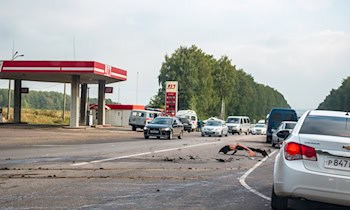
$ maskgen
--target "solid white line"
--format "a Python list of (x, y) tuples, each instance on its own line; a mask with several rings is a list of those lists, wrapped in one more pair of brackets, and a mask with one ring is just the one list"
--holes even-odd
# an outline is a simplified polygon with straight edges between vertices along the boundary
[(241, 176), (239, 179), (240, 184), (248, 190), (253, 193), (269, 201), (271, 200), (271, 198), (266, 196), (252, 188), (247, 184), (245, 180), (247, 177), (249, 175), (258, 167), (269, 158), (269, 156), (271, 156), (279, 150), (276, 150), (272, 152), (271, 151), (270, 155), (265, 157), (261, 161), (256, 164)]
[(152, 154), (156, 153), (160, 153), (172, 151), (180, 149), (184, 149), (206, 145), (221, 143), (222, 141), (220, 142), (211, 142), (199, 144), (186, 146), (173, 148), (168, 149), (158, 150), (157, 151), (140, 153), (129, 155), (122, 156), (109, 158), (105, 159), (98, 160), (86, 162), (77, 163), (70, 165), (73, 166), (79, 166), (91, 164), (105, 162), (119, 159), (123, 159), (133, 157), (139, 156)]

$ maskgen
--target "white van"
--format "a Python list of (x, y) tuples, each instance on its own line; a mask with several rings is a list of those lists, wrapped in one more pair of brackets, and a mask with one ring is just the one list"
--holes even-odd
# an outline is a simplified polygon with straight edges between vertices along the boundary
[(155, 118), (161, 114), (162, 113), (158, 111), (148, 110), (132, 110), (130, 114), (129, 121), (129, 125), (132, 126), (132, 130), (135, 131), (136, 131), (137, 128), (139, 128), (143, 129), (145, 125), (146, 125), (150, 122)]
[(185, 117), (189, 119), (191, 123), (192, 131), (193, 131), (197, 128), (197, 124), (198, 118), (196, 112), (193, 110), (180, 110), (176, 113), (176, 117), (180, 118), (181, 117)]
[(228, 126), (228, 131), (233, 134), (237, 133), (240, 135), (241, 133), (245, 133), (247, 136), (250, 132), (251, 125), (250, 122), (250, 118), (246, 116), (229, 116), (226, 121), (226, 125)]

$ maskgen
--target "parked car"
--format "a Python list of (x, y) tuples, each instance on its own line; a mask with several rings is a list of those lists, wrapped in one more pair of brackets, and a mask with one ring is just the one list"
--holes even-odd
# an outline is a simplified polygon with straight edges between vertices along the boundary
[(265, 124), (257, 123), (259, 124), (255, 124), (254, 127), (251, 128), (251, 133), (254, 135), (266, 135), (266, 126)]
[(183, 125), (184, 127), (184, 131), (188, 131), (190, 133), (192, 130), (192, 124), (190, 120), (186, 117), (180, 117), (178, 118)]
[(150, 137), (164, 138), (168, 139), (172, 139), (174, 135), (178, 137), (178, 139), (182, 139), (183, 135), (183, 126), (181, 122), (175, 117), (157, 117), (152, 121), (144, 127), (144, 138), (147, 139)]
[(135, 131), (139, 128), (143, 129), (144, 127), (145, 126), (155, 118), (161, 114), (161, 112), (160, 111), (148, 110), (132, 110), (129, 117), (129, 125), (132, 126), (132, 130)]
[(238, 133), (239, 135), (243, 133), (245, 133), (247, 136), (250, 132), (250, 128), (251, 126), (249, 117), (245, 116), (229, 116), (226, 121), (226, 123), (228, 127), (228, 132), (233, 134)]
[(267, 123), (266, 139), (266, 143), (271, 143), (272, 137), (272, 129), (277, 129), (277, 128), (282, 121), (298, 121), (298, 118), (296, 113), (295, 110), (291, 109), (279, 108), (273, 108), (267, 116)]
[(225, 121), (221, 120), (208, 120), (203, 128), (201, 132), (201, 135), (202, 137), (207, 135), (210, 136), (217, 136), (222, 137), (223, 135), (227, 136), (228, 134), (228, 128), (226, 125)]
[(272, 129), (272, 139), (271, 143), (272, 147), (275, 147), (277, 145), (279, 146), (281, 142), (282, 142), (285, 140), (277, 136), (277, 133), (281, 131), (287, 130), (290, 133), (295, 126), (297, 122), (293, 121), (282, 121), (280, 125), (279, 125), (277, 129)]
[(350, 189), (349, 185), (350, 181), (350, 118), (349, 113), (345, 112), (313, 110), (305, 112), (291, 132), (283, 132), (276, 134), (283, 138), (289, 136), (283, 143), (281, 148), (275, 159), (273, 178), (273, 184), (271, 200), (271, 205), (273, 209), (287, 209), (289, 198), (303, 199), (341, 205), (350, 206)]
[(190, 120), (192, 128), (192, 132), (193, 131), (197, 128), (197, 124), (198, 118), (196, 112), (193, 110), (180, 110), (176, 113), (176, 117), (186, 117)]

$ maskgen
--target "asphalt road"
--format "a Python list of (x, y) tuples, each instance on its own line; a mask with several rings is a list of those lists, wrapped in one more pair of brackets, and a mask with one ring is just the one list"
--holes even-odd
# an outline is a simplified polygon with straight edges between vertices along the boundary
[[(271, 209), (269, 199), (271, 194), (273, 162), (274, 154), (263, 162), (264, 157), (260, 154), (253, 158), (248, 157), (244, 151), (238, 151), (235, 155), (218, 153), (221, 147), (230, 144), (241, 143), (248, 146), (264, 149), (275, 150), (264, 143), (264, 136), (229, 135), (228, 137), (200, 137), (200, 133), (185, 133), (184, 138), (180, 140), (144, 139), (142, 133), (119, 128), (81, 129), (76, 130), (57, 128), (0, 127), (1, 136), (0, 141), (0, 209)], [(289, 209), (343, 209), (339, 207), (302, 201), (292, 201)], [(243, 186), (239, 180), (251, 167), (258, 163), (262, 164), (244, 179), (248, 186)]]

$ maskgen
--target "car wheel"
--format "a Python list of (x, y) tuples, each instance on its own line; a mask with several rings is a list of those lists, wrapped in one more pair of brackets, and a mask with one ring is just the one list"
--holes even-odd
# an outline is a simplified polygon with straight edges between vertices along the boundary
[(201, 135), (203, 138), (205, 136), (202, 132)]
[(188, 133), (191, 133), (191, 130), (188, 130)]
[(168, 135), (168, 139), (171, 140), (173, 136), (173, 135), (172, 131), (169, 131)]
[(271, 205), (272, 209), (279, 210), (283, 210), (287, 209), (288, 205), (288, 198), (284, 197), (277, 196), (274, 191), (274, 187), (272, 187), (272, 188)]
[(225, 135), (226, 138), (228, 135), (228, 131)]
[(178, 137), (178, 139), (182, 139), (183, 135), (183, 131), (181, 131)]
[(239, 130), (238, 134), (241, 135), (242, 134), (242, 130)]
[(132, 131), (136, 131), (137, 127), (136, 129), (136, 126), (132, 126)]
[(220, 132), (222, 133), (218, 136), (221, 137), (223, 136), (223, 131)]
[(157, 139), (160, 139), (160, 136), (157, 136)]
[(277, 146), (276, 145), (273, 140), (271, 143), (272, 148), (273, 147)]
[(148, 138), (150, 137), (145, 135), (144, 138), (146, 139), (150, 139)]

